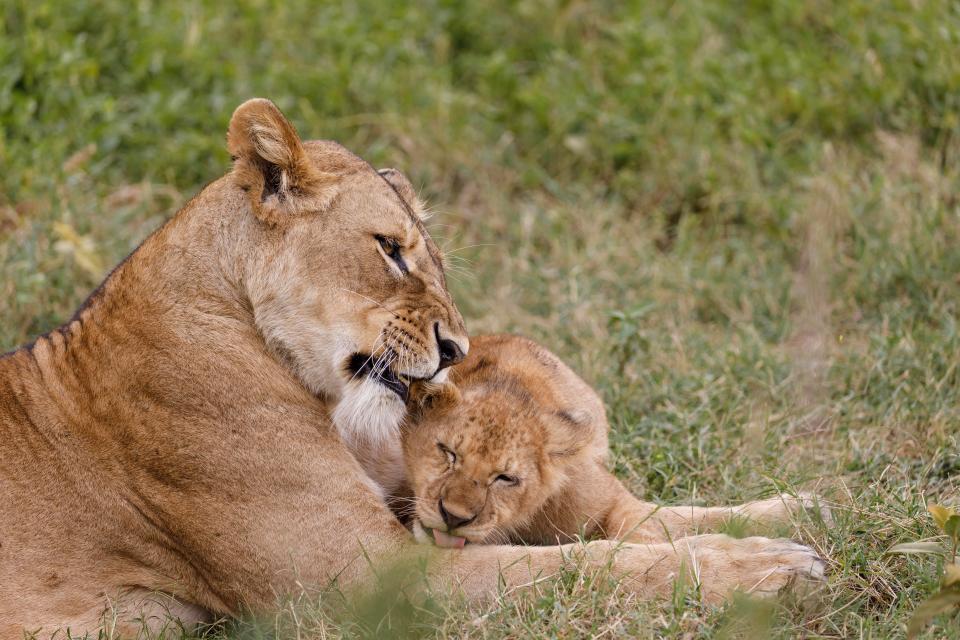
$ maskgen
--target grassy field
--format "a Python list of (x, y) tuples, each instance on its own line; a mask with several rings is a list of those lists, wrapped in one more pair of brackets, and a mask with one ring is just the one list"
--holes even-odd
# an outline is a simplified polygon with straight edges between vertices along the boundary
[[(274, 98), (306, 137), (335, 138), (379, 166), (396, 166), (408, 174), (434, 208), (432, 231), (450, 255), (452, 289), (473, 333), (514, 330), (545, 342), (596, 386), (608, 402), (616, 472), (639, 492), (659, 502), (722, 503), (769, 495), (779, 488), (821, 490), (836, 507), (833, 527), (806, 518), (784, 533), (813, 546), (829, 561), (829, 584), (818, 607), (790, 601), (708, 608), (687, 591), (662, 606), (629, 602), (611, 581), (570, 574), (554, 591), (521, 597), (481, 612), (443, 598), (416, 606), (373, 598), (344, 608), (333, 594), (304, 597), (275, 620), (233, 622), (213, 632), (232, 637), (444, 637), (899, 638), (913, 608), (936, 588), (939, 566), (930, 556), (887, 557), (891, 545), (937, 535), (924, 507), (928, 501), (957, 504), (960, 485), (960, 11), (953, 2), (785, 0), (766, 2), (425, 2), (421, 3), (197, 2), (2, 0), (0, 9), (0, 349), (12, 347), (63, 322), (110, 268), (203, 184), (228, 170), (224, 133), (232, 108), (252, 95)], [(960, 638), (960, 621), (941, 617), (926, 637)]]

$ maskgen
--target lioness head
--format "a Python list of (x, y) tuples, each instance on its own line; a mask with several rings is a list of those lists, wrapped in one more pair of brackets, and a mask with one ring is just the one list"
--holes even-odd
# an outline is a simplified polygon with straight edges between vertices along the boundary
[(458, 547), (466, 541), (475, 543), (506, 542), (568, 481), (568, 471), (575, 466), (604, 459), (607, 449), (607, 424), (602, 403), (588, 385), (546, 349), (526, 339), (512, 336), (475, 337), (469, 358), (451, 372), (450, 380), (457, 388), (437, 390), (416, 388), (409, 420), (401, 432), (408, 479), (415, 494), (416, 527), (429, 530), (438, 544)]
[(231, 183), (244, 194), (253, 215), (258, 241), (249, 251), (242, 282), (257, 327), (276, 355), (287, 363), (310, 390), (334, 403), (334, 420), (344, 437), (388, 437), (403, 417), (410, 382), (417, 380), (443, 380), (446, 367), (463, 360), (469, 345), (462, 319), (447, 290), (441, 255), (420, 219), (421, 207), (408, 180), (394, 169), (378, 171), (333, 141), (301, 141), (293, 127), (270, 100), (256, 99), (244, 103), (234, 113), (229, 126), (228, 146), (234, 161)]

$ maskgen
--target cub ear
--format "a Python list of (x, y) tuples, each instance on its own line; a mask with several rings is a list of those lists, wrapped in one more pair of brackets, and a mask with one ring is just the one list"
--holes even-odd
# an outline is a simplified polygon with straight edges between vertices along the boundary
[(461, 395), (458, 387), (449, 381), (441, 383), (432, 383), (424, 381), (415, 381), (411, 386), (407, 403), (408, 423), (413, 424), (423, 419), (428, 413), (432, 415), (443, 415), (461, 401)]
[(228, 132), (228, 149), (234, 160), (233, 174), (238, 185), (248, 193), (254, 211), (258, 218), (270, 224), (279, 224), (291, 216), (325, 210), (335, 196), (336, 176), (318, 170), (310, 160), (294, 127), (271, 101), (258, 98), (246, 101), (237, 108), (230, 121)]
[(576, 456), (585, 451), (591, 451), (598, 449), (604, 451), (608, 448), (605, 428), (598, 428), (596, 418), (589, 411), (577, 409), (557, 411), (551, 418), (551, 423), (548, 432), (548, 452), (551, 457), (565, 457)]
[(410, 181), (403, 173), (396, 169), (392, 168), (386, 168), (378, 171), (379, 175), (383, 177), (395, 190), (398, 194), (410, 207), (416, 215), (422, 219), (427, 217), (425, 209), (418, 197)]

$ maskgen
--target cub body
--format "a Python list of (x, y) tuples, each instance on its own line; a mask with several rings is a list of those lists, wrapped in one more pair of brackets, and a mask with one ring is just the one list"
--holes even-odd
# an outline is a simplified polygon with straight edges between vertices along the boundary
[(463, 542), (549, 544), (573, 540), (578, 536), (652, 543), (689, 535), (694, 529), (714, 527), (735, 515), (763, 521), (787, 520), (792, 512), (811, 502), (810, 498), (783, 496), (733, 507), (706, 508), (687, 506), (663, 507), (636, 499), (607, 469), (609, 427), (602, 402), (595, 392), (555, 355), (531, 340), (514, 336), (484, 336), (472, 338), (470, 356), (450, 372), (450, 380), (457, 386), (432, 393), (422, 389), (415, 398), (409, 423), (402, 431), (407, 480), (415, 496), (415, 531), (419, 537), (429, 533), (442, 546), (462, 546)]

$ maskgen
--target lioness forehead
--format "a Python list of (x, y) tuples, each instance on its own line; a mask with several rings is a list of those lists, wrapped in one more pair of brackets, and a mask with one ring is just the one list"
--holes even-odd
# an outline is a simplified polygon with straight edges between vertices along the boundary
[(337, 142), (329, 140), (311, 140), (303, 142), (304, 148), (314, 165), (323, 172), (342, 176), (352, 173), (374, 169), (367, 162)]
[(438, 271), (441, 286), (446, 287), (443, 265), (442, 254), (432, 239), (421, 218), (416, 212), (412, 203), (408, 202), (394, 186), (370, 164), (335, 141), (325, 140), (312, 140), (304, 142), (304, 147), (315, 166), (322, 171), (342, 177), (362, 175), (398, 205), (405, 215), (407, 224), (405, 230), (408, 235), (416, 234), (422, 237), (425, 248), (433, 265)]

